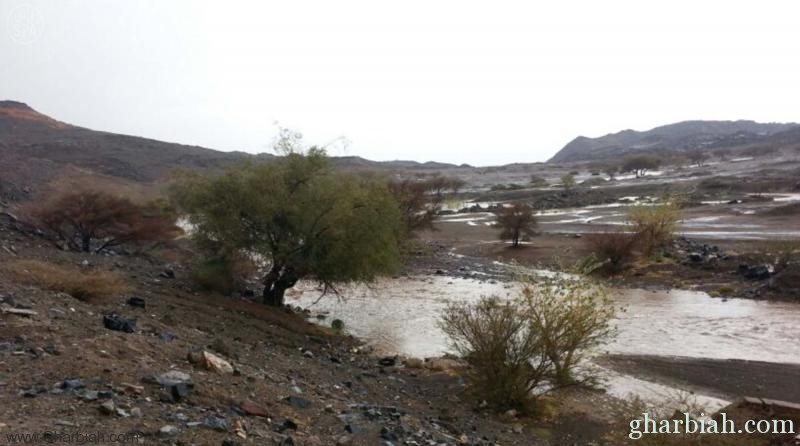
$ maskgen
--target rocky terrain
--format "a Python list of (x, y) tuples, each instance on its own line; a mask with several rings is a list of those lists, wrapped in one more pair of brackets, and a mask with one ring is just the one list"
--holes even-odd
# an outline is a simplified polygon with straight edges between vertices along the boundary
[(638, 152), (648, 152), (663, 155), (699, 150), (708, 150), (733, 147), (744, 147), (749, 145), (779, 141), (797, 143), (796, 135), (797, 123), (759, 123), (752, 121), (686, 121), (658, 127), (645, 131), (626, 130), (596, 138), (578, 137), (566, 145), (550, 159), (550, 162), (570, 162), (592, 160), (606, 160)]

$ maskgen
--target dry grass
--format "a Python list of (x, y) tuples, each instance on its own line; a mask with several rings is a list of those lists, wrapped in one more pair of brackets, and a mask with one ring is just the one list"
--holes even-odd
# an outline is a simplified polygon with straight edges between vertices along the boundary
[(19, 260), (2, 266), (4, 270), (17, 282), (53, 291), (63, 292), (83, 301), (89, 301), (101, 299), (126, 293), (130, 290), (130, 287), (120, 274), (111, 271), (93, 270), (88, 271), (75, 267), (54, 264), (36, 260)]

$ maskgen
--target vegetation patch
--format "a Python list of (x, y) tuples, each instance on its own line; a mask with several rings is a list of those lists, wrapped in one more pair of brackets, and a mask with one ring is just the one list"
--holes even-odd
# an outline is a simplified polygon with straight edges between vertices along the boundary
[(84, 270), (76, 267), (61, 265), (35, 260), (21, 260), (8, 263), (2, 267), (17, 282), (53, 291), (62, 292), (84, 301), (91, 301), (120, 295), (129, 291), (130, 287), (121, 275), (112, 271), (96, 270)]

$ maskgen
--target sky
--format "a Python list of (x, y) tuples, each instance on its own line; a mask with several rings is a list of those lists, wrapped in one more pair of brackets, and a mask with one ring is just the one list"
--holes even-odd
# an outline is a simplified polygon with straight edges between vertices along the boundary
[(327, 145), (332, 155), (356, 155), (375, 160), (431, 160), (479, 165), (545, 161), (577, 135), (598, 136), (630, 128), (640, 130), (688, 119), (749, 119), (767, 122), (800, 122), (800, 3), (793, 1), (559, 1), (555, 2), (439, 0), (390, 2), (373, 1), (200, 1), (0, 0), (0, 99), (19, 100), (59, 120), (90, 128), (226, 150), (268, 152), (280, 125), (302, 132), (308, 144)]

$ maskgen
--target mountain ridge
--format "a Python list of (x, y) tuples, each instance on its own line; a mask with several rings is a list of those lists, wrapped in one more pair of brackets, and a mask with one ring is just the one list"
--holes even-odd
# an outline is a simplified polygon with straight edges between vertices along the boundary
[(760, 123), (750, 120), (723, 121), (703, 120), (688, 120), (656, 127), (643, 131), (628, 129), (593, 138), (580, 135), (568, 143), (548, 161), (552, 163), (597, 160), (625, 155), (638, 151), (645, 151), (665, 153), (676, 152), (683, 152), (713, 147), (742, 145), (757, 142), (772, 135), (798, 127), (798, 123)]

